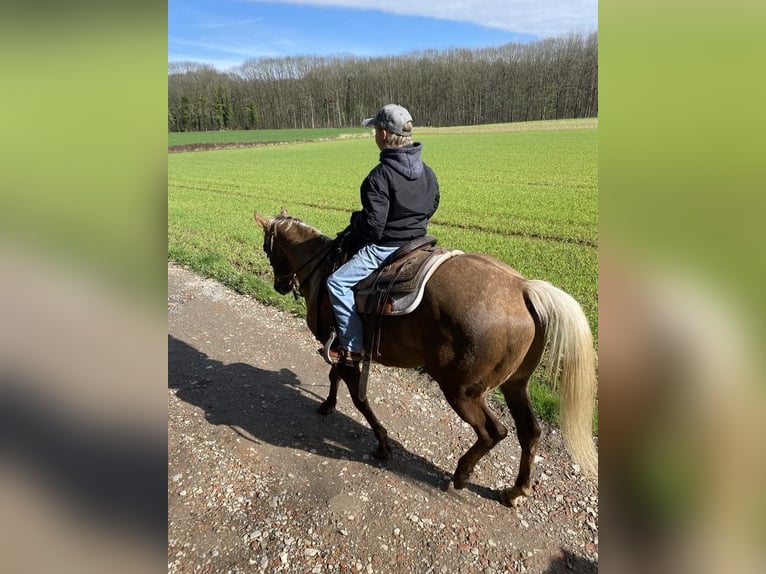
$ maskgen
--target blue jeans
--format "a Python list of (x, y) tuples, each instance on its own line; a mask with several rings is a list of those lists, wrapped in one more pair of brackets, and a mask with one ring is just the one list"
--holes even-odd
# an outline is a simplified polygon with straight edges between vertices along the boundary
[(385, 259), (399, 248), (369, 244), (362, 248), (348, 261), (334, 272), (327, 280), (329, 296), (334, 312), (338, 328), (338, 334), (341, 348), (358, 353), (362, 351), (363, 345), (363, 327), (361, 319), (355, 310), (353, 286), (376, 270)]

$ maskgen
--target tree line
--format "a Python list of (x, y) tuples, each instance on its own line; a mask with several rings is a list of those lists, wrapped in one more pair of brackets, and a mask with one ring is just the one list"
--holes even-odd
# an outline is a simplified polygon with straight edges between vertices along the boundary
[(385, 103), (397, 102), (410, 110), (417, 126), (468, 125), (585, 117), (596, 117), (598, 113), (598, 38), (595, 32), (589, 35), (575, 34), (523, 44), (513, 43), (497, 47), (472, 50), (458, 49), (420, 51), (400, 56), (365, 58), (343, 55), (329, 57), (309, 56), (251, 59), (225, 73), (208, 66), (186, 62), (169, 64), (168, 87), (168, 131), (199, 131), (229, 129), (259, 129), (341, 127), (357, 126)]

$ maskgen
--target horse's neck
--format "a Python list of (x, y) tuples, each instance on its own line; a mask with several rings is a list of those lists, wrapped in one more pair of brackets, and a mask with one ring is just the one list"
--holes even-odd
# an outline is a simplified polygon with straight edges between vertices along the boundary
[(305, 263), (320, 255), (323, 248), (332, 240), (312, 227), (298, 220), (290, 218), (283, 220), (277, 219), (274, 224), (276, 228), (276, 233), (291, 263), (296, 270), (304, 267)]
[(299, 270), (298, 277), (307, 307), (307, 323), (311, 331), (318, 337), (323, 328), (320, 324), (320, 315), (319, 311), (321, 288), (326, 280), (326, 260), (329, 255), (328, 249), (331, 239), (310, 228), (300, 230), (290, 242), (290, 257), (293, 268)]

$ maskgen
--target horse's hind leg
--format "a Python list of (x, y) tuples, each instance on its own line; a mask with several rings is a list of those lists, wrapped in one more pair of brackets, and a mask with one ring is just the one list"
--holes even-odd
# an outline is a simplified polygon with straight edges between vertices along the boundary
[(521, 457), (518, 475), (514, 486), (501, 492), (500, 499), (504, 504), (511, 506), (517, 506), (522, 496), (529, 496), (531, 479), (534, 466), (534, 458), (541, 432), (541, 428), (534, 415), (528, 391), (528, 379), (522, 380), (510, 380), (504, 383), (501, 387), (504, 397), (514, 419), (521, 448)]
[(463, 397), (448, 401), (461, 418), (472, 426), (478, 437), (476, 442), (459, 460), (453, 479), (455, 489), (461, 489), (466, 486), (469, 478), (479, 460), (507, 435), (507, 429), (496, 417), (486, 404), (483, 396), (475, 397)]
[(363, 415), (370, 425), (378, 441), (378, 446), (374, 454), (375, 458), (386, 460), (389, 458), (391, 450), (388, 443), (387, 432), (374, 414), (367, 399), (360, 400), (359, 395), (359, 384), (361, 374), (359, 364), (352, 365), (337, 365), (338, 372), (340, 376), (345, 382), (349, 390), (350, 395), (355, 406)]
[(337, 394), (340, 377), (338, 373), (337, 366), (333, 365), (329, 374), (330, 386), (330, 390), (327, 398), (320, 406), (318, 410), (319, 413), (325, 415), (332, 413), (334, 411), (337, 401)]

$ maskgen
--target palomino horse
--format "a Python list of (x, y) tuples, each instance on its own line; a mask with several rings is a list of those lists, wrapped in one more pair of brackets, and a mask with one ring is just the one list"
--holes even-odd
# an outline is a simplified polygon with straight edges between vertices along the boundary
[[(515, 506), (522, 497), (529, 495), (535, 455), (541, 430), (533, 412), (528, 391), (528, 380), (540, 363), (546, 343), (550, 345), (551, 373), (558, 377), (561, 399), (561, 428), (569, 450), (587, 476), (596, 477), (597, 457), (591, 430), (596, 388), (595, 355), (590, 326), (579, 304), (569, 295), (545, 281), (524, 279), (516, 270), (487, 255), (463, 254), (447, 259), (431, 276), (419, 305), (411, 314), (383, 317), (379, 349), (373, 360), (387, 366), (412, 368), (421, 366), (439, 385), (452, 409), (475, 430), (478, 439), (458, 461), (453, 478), (454, 488), (464, 488), (477, 462), (507, 435), (508, 431), (485, 402), (486, 395), (499, 386), (513, 417), (522, 451), (518, 475), (514, 486), (498, 493), (502, 503)], [(274, 271), (274, 289), (283, 295), (298, 290), (307, 300), (307, 325), (321, 343), (327, 335), (332, 312), (326, 298), (320, 296), (329, 271), (327, 262), (335, 241), (283, 211), (271, 220), (255, 212), (255, 218), (265, 232), (263, 247)], [(390, 454), (386, 430), (375, 416), (366, 397), (359, 399), (360, 365), (337, 364), (330, 369), (330, 394), (319, 409), (325, 415), (335, 408), (339, 379), (344, 379), (355, 407), (364, 415), (379, 442), (375, 455), (385, 460)]]

